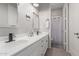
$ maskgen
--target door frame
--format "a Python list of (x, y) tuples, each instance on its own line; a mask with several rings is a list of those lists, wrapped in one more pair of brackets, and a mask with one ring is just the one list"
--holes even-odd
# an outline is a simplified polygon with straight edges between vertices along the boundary
[[(51, 8), (51, 32), (52, 32), (52, 19), (53, 17), (52, 17), (52, 11), (53, 9)], [(51, 39), (53, 40), (52, 38), (52, 33), (50, 33), (51, 34)], [(63, 19), (62, 15), (61, 18)], [(62, 35), (64, 34), (62, 33)], [(64, 22), (62, 21), (62, 22)], [(63, 24), (63, 23), (62, 23)], [(63, 27), (63, 26), (62, 26)], [(63, 38), (62, 39), (63, 39)], [(63, 44), (63, 43), (62, 44)]]
[(63, 17), (63, 26), (64, 24), (63, 29), (63, 46), (67, 53), (68, 51), (69, 53), (69, 4), (67, 3), (65, 4), (64, 4), (63, 8), (65, 8), (64, 12), (65, 14), (64, 13), (65, 17)]
[[(64, 35), (63, 35), (63, 40), (65, 40), (65, 43), (63, 42), (64, 44), (63, 44), (63, 48), (68, 52), (69, 52), (69, 3), (64, 3), (64, 5), (66, 4), (68, 6), (68, 18), (67, 18), (67, 21), (68, 21), (67, 25), (68, 25), (68, 30), (67, 33), (68, 33), (68, 39), (64, 39), (66, 36), (64, 37)], [(52, 38), (51, 37), (52, 35), (51, 35), (51, 32), (52, 30), (51, 30), (52, 24), (51, 21), (52, 21), (52, 13), (51, 12), (52, 12), (52, 8), (50, 3), (50, 14), (51, 14), (51, 16), (50, 16), (50, 25), (49, 25), (49, 39), (50, 39), (50, 44), (51, 44), (51, 40)], [(51, 45), (48, 47), (51, 48)], [(63, 8), (65, 7), (66, 8), (65, 6), (63, 6)], [(64, 34), (64, 31), (63, 31), (63, 34)], [(64, 48), (64, 46), (66, 47)], [(63, 11), (62, 11), (63, 12)], [(63, 25), (64, 25), (64, 24)], [(63, 26), (64, 27), (64, 26)], [(67, 42), (66, 41), (67, 41)], [(67, 44), (66, 44), (67, 43)], [(67, 48), (68, 47), (68, 48)]]

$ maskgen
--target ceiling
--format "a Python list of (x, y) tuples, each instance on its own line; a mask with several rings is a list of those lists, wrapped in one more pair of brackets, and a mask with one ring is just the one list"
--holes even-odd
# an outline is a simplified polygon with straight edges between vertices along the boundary
[(43, 6), (43, 8), (47, 6), (51, 6), (52, 9), (56, 9), (63, 8), (64, 3), (39, 3), (39, 5), (42, 9)]
[(61, 8), (63, 7), (64, 3), (52, 3), (50, 4), (52, 8), (52, 9), (56, 9)]

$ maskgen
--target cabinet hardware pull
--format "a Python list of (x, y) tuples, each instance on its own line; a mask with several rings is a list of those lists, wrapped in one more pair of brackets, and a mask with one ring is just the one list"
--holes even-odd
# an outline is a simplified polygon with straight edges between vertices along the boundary
[(74, 33), (74, 35), (79, 35), (79, 33)]

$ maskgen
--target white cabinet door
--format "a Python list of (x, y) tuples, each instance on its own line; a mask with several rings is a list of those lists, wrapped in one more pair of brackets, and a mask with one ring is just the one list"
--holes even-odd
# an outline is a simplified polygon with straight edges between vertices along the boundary
[(6, 27), (8, 24), (8, 15), (7, 17), (8, 13), (8, 4), (4, 3), (0, 3), (0, 27)]
[(46, 51), (48, 47), (48, 36), (46, 36), (42, 38), (42, 55), (45, 55)]
[(44, 37), (38, 41), (27, 47), (21, 51), (13, 55), (16, 56), (44, 56), (45, 53), (48, 47), (48, 36)]
[(42, 42), (38, 41), (36, 42), (31, 45), (27, 47), (21, 51), (13, 55), (16, 56), (41, 56), (41, 43)]
[(12, 25), (16, 25), (17, 23), (17, 16), (18, 18), (17, 14), (18, 16), (17, 8), (17, 4), (13, 3), (9, 4), (11, 3), (0, 3), (0, 27), (10, 27)]
[(11, 25), (16, 25), (17, 23), (18, 12), (17, 9), (17, 4), (13, 3), (9, 4), (8, 5), (8, 24)]
[(34, 44), (33, 45), (33, 49), (32, 47), (33, 51), (33, 54), (30, 56), (41, 56), (41, 41), (39, 39), (39, 41)]
[(30, 56), (31, 55), (33, 51), (32, 52), (32, 47), (31, 46), (26, 48), (25, 48), (17, 53), (12, 56)]

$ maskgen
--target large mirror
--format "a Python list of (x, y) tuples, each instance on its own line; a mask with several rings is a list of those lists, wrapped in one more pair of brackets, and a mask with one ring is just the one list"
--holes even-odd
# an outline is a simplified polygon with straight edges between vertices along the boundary
[(34, 12), (33, 13), (33, 30), (34, 32), (39, 31), (39, 15)]

